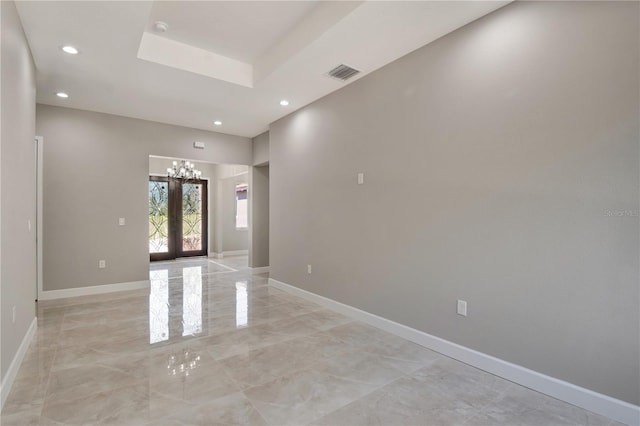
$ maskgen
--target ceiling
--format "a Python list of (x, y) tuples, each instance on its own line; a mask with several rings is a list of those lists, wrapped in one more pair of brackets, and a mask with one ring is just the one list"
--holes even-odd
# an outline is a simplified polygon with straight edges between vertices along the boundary
[[(266, 131), (270, 123), (346, 85), (412, 51), (504, 5), (510, 1), (167, 1), (16, 1), (17, 8), (37, 67), (37, 99), (39, 103), (89, 110), (250, 137)], [(331, 79), (324, 74), (339, 64), (346, 64), (362, 72), (346, 82)], [(78, 55), (67, 55), (60, 50), (63, 45), (73, 45), (81, 51)], [(168, 31), (158, 33), (153, 27), (156, 20), (168, 23)], [(54, 95), (59, 91), (68, 92), (69, 99), (60, 99)], [(283, 99), (290, 101), (288, 107), (278, 104)], [(213, 125), (218, 119), (223, 125)]]
[(151, 22), (160, 21), (170, 24), (170, 31), (163, 36), (177, 41), (223, 55), (230, 58), (248, 63), (252, 63), (287, 34), (292, 28), (318, 5), (319, 1), (256, 1), (230, 2), (210, 1), (192, 3), (186, 8), (184, 2), (158, 1), (153, 4), (148, 26), (144, 30), (153, 32)]

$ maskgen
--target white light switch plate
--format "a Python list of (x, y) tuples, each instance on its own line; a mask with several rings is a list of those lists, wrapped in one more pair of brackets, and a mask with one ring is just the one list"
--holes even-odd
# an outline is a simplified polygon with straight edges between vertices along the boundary
[(124, 226), (125, 224), (125, 218), (119, 218), (119, 226)]
[(458, 314), (466, 317), (467, 315), (467, 302), (463, 300), (458, 300), (457, 303), (457, 312)]

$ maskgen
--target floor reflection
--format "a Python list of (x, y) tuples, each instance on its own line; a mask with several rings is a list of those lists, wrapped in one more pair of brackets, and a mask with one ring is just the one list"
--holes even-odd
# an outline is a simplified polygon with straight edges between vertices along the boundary
[(247, 285), (247, 281), (237, 281), (235, 285), (236, 287), (236, 328), (246, 327), (248, 323), (248, 300)]
[[(248, 326), (249, 320), (249, 280), (236, 280), (234, 286), (222, 291), (213, 292), (206, 286), (211, 274), (208, 266), (212, 261), (202, 260), (189, 260), (157, 263), (152, 264), (150, 273), (149, 318), (149, 328), (150, 344), (155, 344), (179, 337), (199, 336), (204, 332), (204, 323), (209, 327), (216, 327), (211, 318), (205, 319), (206, 311), (202, 303), (214, 305), (214, 300), (208, 300), (218, 293), (224, 298), (232, 296), (235, 290), (235, 328), (244, 328)], [(234, 319), (226, 316), (217, 320), (226, 324)]]
[(168, 269), (158, 270), (150, 271), (149, 317), (150, 344), (161, 342), (169, 339), (169, 288)]
[(167, 362), (168, 374), (172, 376), (189, 376), (191, 371), (196, 369), (200, 360), (200, 355), (195, 351), (188, 349), (183, 349), (181, 352), (175, 353), (169, 356)]
[(199, 265), (195, 267), (188, 267), (183, 269), (183, 336), (195, 335), (202, 332), (202, 269)]

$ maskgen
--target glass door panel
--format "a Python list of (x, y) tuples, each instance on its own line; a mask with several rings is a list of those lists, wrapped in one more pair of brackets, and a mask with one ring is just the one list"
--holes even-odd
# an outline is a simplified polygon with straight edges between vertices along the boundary
[(150, 179), (148, 183), (149, 185), (149, 251), (152, 257), (157, 259), (166, 258), (170, 258), (170, 234), (170, 190), (168, 180)]
[(184, 183), (182, 186), (182, 251), (202, 251), (202, 192), (202, 183)]
[(180, 202), (177, 214), (177, 219), (178, 225), (176, 241), (178, 241), (177, 248), (177, 257), (207, 255), (208, 243), (207, 237), (208, 231), (208, 217), (207, 180), (197, 181), (185, 182), (181, 181), (177, 182)]

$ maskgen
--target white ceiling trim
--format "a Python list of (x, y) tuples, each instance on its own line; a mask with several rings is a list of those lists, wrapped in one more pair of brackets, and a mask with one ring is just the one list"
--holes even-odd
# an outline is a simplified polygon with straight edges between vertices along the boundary
[(291, 58), (303, 50), (364, 3), (364, 1), (354, 1), (339, 2), (335, 1), (323, 2), (310, 14), (303, 19), (280, 41), (254, 62), (254, 73), (256, 82), (264, 79)]
[(144, 32), (141, 41), (137, 56), (140, 59), (221, 80), (251, 88), (253, 87), (253, 65), (239, 61), (196, 47), (153, 34), (148, 32)]
[[(314, 11), (301, 20), (288, 34), (253, 63), (243, 62), (218, 53), (172, 39), (169, 34), (158, 35), (149, 30), (145, 31), (142, 36), (137, 56), (140, 59), (247, 87), (253, 88), (256, 82), (263, 79), (275, 71), (295, 55), (303, 50), (364, 3), (363, 1), (335, 2), (331, 1), (322, 3), (316, 7)], [(153, 24), (149, 22), (146, 27), (153, 28)]]

